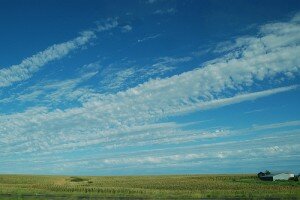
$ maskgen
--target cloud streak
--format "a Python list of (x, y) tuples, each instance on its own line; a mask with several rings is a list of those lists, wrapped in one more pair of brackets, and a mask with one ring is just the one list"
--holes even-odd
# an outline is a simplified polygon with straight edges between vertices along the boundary
[(96, 33), (109, 30), (119, 25), (116, 19), (110, 19), (103, 23), (98, 23), (96, 29), (82, 32), (79, 36), (72, 40), (58, 44), (55, 44), (40, 52), (30, 57), (26, 58), (19, 64), (8, 67), (0, 70), (0, 88), (9, 86), (17, 82), (23, 81), (31, 78), (33, 74), (39, 70), (44, 66), (50, 62), (55, 61), (61, 59), (69, 54), (75, 50), (80, 48), (89, 43), (92, 39), (96, 38)]
[[(288, 22), (266, 24), (259, 29), (259, 37), (239, 37), (229, 45), (216, 47), (221, 55), (216, 59), (207, 62), (195, 69), (184, 73), (165, 78), (152, 79), (131, 88), (113, 93), (99, 93), (93, 90), (84, 90), (86, 97), (82, 99), (77, 107), (64, 109), (45, 107), (33, 107), (22, 112), (10, 114), (0, 114), (0, 156), (6, 158), (25, 155), (36, 155), (81, 150), (92, 147), (102, 150), (152, 145), (178, 144), (226, 137), (232, 133), (225, 130), (196, 131), (174, 122), (162, 122), (170, 117), (231, 105), (298, 89), (298, 85), (280, 86), (285, 80), (291, 80), (299, 74), (300, 62), (299, 54), (300, 50), (300, 25), (298, 20), (293, 19)], [(65, 56), (71, 51), (85, 44), (94, 37), (94, 33), (86, 32), (85, 34), (69, 42), (51, 47), (42, 53), (25, 60), (19, 65), (0, 71), (1, 82), (3, 87), (19, 81), (25, 80), (47, 63)], [(154, 164), (163, 164), (165, 160), (172, 164), (177, 164), (182, 161), (189, 162), (210, 158), (221, 159), (239, 157), (246, 153), (251, 155), (252, 148), (242, 150), (237, 153), (233, 150), (222, 151), (211, 146), (211, 153), (206, 154), (192, 151), (183, 153), (163, 154), (155, 157), (151, 155), (129, 158), (101, 158), (103, 168), (109, 166), (129, 163)], [(24, 99), (44, 93), (49, 87), (58, 91), (48, 95), (50, 100), (76, 99), (80, 97), (72, 93), (79, 83), (95, 75), (94, 71), (85, 77), (39, 87), (40, 93), (32, 93)], [(288, 138), (293, 147), (271, 145), (258, 151), (264, 155), (270, 153), (281, 155), (285, 152), (297, 152), (297, 146)], [(116, 79), (118, 84), (109, 86), (117, 87), (135, 74), (134, 68), (129, 68), (116, 74)], [(177, 65), (190, 61), (190, 57), (176, 58), (165, 57), (157, 61), (162, 65), (171, 64)], [(270, 125), (266, 127), (254, 127), (256, 131), (289, 126), (299, 126), (298, 120), (280, 125)], [(118, 25), (113, 23), (109, 25), (98, 26), (98, 31), (107, 30)], [(257, 154), (252, 156), (257, 159)], [(279, 137), (273, 140), (278, 141)]]
[(0, 70), (0, 87), (6, 87), (11, 85), (14, 83), (26, 80), (28, 79), (36, 72), (42, 67), (50, 62), (63, 58), (71, 52), (85, 45), (93, 38), (95, 38), (95, 34), (91, 31), (82, 32), (80, 36), (70, 41), (58, 44), (53, 45), (49, 47), (45, 50), (23, 60), (20, 64), (11, 66)]

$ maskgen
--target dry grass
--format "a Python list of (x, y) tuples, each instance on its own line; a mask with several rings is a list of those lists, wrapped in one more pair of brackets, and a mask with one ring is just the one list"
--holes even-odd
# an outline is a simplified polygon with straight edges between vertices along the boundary
[(92, 177), (78, 177), (56, 176), (41, 176), (19, 175), (0, 175), (0, 194), (9, 194), (13, 197), (28, 197), (44, 195), (53, 197), (57, 196), (66, 197), (82, 197), (86, 196), (93, 197), (119, 197), (142, 198), (176, 198), (180, 199), (187, 198), (250, 198), (254, 199), (259, 198), (300, 198), (300, 186), (299, 182), (290, 181), (270, 182), (261, 181), (253, 175), (187, 175), (165, 176), (114, 176)]

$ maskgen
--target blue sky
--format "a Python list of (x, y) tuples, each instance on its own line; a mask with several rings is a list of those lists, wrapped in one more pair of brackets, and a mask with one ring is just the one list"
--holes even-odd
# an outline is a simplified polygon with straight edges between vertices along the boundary
[(0, 2), (0, 42), (0, 173), (64, 174), (101, 175), (211, 173), (251, 173), (264, 170), (277, 171), (285, 170), (299, 172), (300, 138), (299, 76), (300, 64), (300, 2), (291, 0), (277, 1), (200, 1), (186, 0), (88, 1), (23, 1), (5, 0)]

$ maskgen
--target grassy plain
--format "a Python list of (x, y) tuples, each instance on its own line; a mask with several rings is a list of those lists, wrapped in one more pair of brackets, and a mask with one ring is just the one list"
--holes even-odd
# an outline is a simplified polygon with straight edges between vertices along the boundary
[(157, 176), (108, 176), (91, 177), (50, 176), (19, 175), (0, 175), (0, 199), (92, 199), (103, 198), (158, 199), (188, 199), (211, 198), (230, 198), (265, 199), (275, 198), (292, 199), (296, 199), (300, 198), (300, 182), (290, 181), (279, 181), (273, 182), (261, 181), (254, 175), (179, 175)]

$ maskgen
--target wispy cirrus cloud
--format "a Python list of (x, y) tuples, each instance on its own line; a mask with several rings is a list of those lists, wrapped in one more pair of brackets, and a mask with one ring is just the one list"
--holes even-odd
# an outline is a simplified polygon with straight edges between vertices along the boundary
[(154, 14), (159, 15), (172, 14), (176, 13), (176, 9), (174, 8), (170, 8), (166, 9), (159, 9), (155, 11), (154, 10)]
[[(300, 62), (299, 54), (300, 50), (299, 21), (293, 19), (287, 22), (267, 24), (261, 27), (259, 36), (237, 38), (229, 52), (225, 49), (220, 50), (220, 57), (204, 64), (193, 70), (166, 78), (153, 79), (128, 89), (114, 93), (103, 94), (95, 92), (88, 93), (88, 97), (77, 107), (65, 109), (50, 109), (46, 107), (34, 107), (23, 112), (11, 114), (0, 114), (0, 123), (1, 149), (0, 155), (7, 156), (14, 154), (20, 155), (27, 153), (32, 155), (36, 152), (46, 153), (50, 150), (62, 151), (87, 148), (96, 144), (100, 148), (119, 148), (125, 144), (129, 146), (135, 144), (174, 144), (195, 141), (210, 137), (203, 133), (183, 129), (177, 124), (159, 123), (163, 119), (172, 116), (225, 106), (298, 89), (297, 85), (278, 87), (285, 80), (290, 80), (299, 74)], [(138, 158), (140, 163), (159, 162), (165, 159), (174, 164), (178, 163), (180, 159), (187, 161), (189, 157), (193, 160), (194, 152), (187, 152), (183, 154), (161, 155), (161, 158), (154, 158), (151, 154), (146, 159)], [(232, 153), (218, 150), (207, 157), (219, 158), (234, 157)], [(121, 81), (135, 74), (134, 70), (128, 70), (118, 75)], [(166, 58), (161, 62), (186, 62), (189, 58), (178, 60)], [(156, 124), (159, 128), (152, 134), (147, 134), (146, 129), (155, 129)], [(223, 137), (228, 133), (224, 131), (217, 134), (209, 134), (218, 137)], [(119, 163), (115, 160), (110, 160), (106, 156), (106, 164)], [(274, 149), (261, 149), (262, 152), (274, 151)], [(195, 159), (200, 159), (203, 154), (196, 154)], [(163, 131), (169, 138), (162, 137)], [(295, 148), (287, 150), (295, 152)], [(140, 135), (137, 128), (142, 130)], [(259, 85), (260, 89), (253, 87)], [(275, 85), (274, 80), (278, 80)]]
[[(152, 123), (155, 119), (167, 116), (199, 110), (208, 109), (248, 100), (247, 96), (233, 98), (222, 100), (216, 100), (221, 103), (212, 102), (190, 107), (184, 104), (180, 104), (167, 107), (161, 102), (157, 106), (157, 99), (153, 102), (139, 101), (147, 96), (138, 97), (136, 96), (114, 99), (114, 95), (108, 95), (106, 100), (99, 99), (84, 103), (83, 107), (65, 110), (60, 110), (50, 111), (46, 108), (36, 108), (28, 110), (23, 113), (8, 115), (0, 115), (1, 133), (12, 132), (8, 136), (2, 135), (3, 141), (7, 141), (11, 152), (17, 152), (17, 150), (12, 151), (12, 148), (18, 148), (22, 147), (23, 151), (31, 152), (39, 151), (50, 148), (54, 151), (55, 147), (61, 150), (72, 149), (76, 147), (80, 147), (104, 143), (107, 145), (118, 146), (123, 143), (119, 135), (112, 144), (108, 143), (113, 133), (120, 133), (129, 128), (125, 133), (132, 134), (135, 127), (147, 123)], [(190, 141), (197, 138), (206, 138), (207, 136), (200, 135), (193, 132), (184, 132), (180, 131), (177, 133), (192, 134), (190, 139), (186, 136), (175, 138), (177, 130), (170, 130), (173, 137), (167, 139), (168, 142), (176, 142)], [(276, 91), (267, 91), (266, 94), (271, 95), (275, 92), (282, 92), (295, 88), (281, 88)], [(257, 97), (255, 93), (249, 95), (250, 100), (257, 98), (263, 93), (259, 92)], [(15, 146), (10, 144), (9, 141), (19, 141), (20, 145)], [(85, 140), (82, 142), (82, 133), (84, 132)], [(150, 135), (150, 140), (155, 139), (154, 135)], [(31, 139), (29, 142), (27, 136), (29, 132)], [(128, 140), (130, 136), (126, 135), (124, 139)], [(125, 94), (117, 94), (120, 97)], [(136, 137), (133, 137), (136, 145)], [(162, 135), (159, 131), (157, 136)], [(142, 139), (141, 144), (145, 145)], [(164, 134), (168, 134), (165, 129)], [(146, 126), (145, 130), (150, 128)], [(4, 149), (3, 153), (7, 152)], [(12, 140), (8, 138), (15, 138)], [(107, 99), (110, 103), (106, 102)], [(24, 146), (28, 142), (28, 145)]]
[(4, 105), (12, 103), (37, 103), (40, 105), (49, 106), (51, 107), (64, 105), (65, 103), (69, 103), (73, 101), (78, 102), (84, 101), (83, 99), (87, 98), (88, 94), (94, 93), (94, 90), (87, 86), (79, 86), (94, 76), (99, 72), (93, 71), (91, 72), (81, 73), (80, 77), (66, 80), (53, 80), (42, 81), (38, 83), (32, 85), (26, 88), (22, 91), (13, 93), (7, 98), (0, 99), (0, 103)]
[[(192, 60), (192, 57), (187, 56), (185, 57), (163, 57), (156, 59), (157, 62), (152, 65), (155, 68), (152, 70), (157, 71), (159, 71), (158, 70), (162, 72), (169, 71), (175, 68), (178, 64), (182, 64), (188, 62)], [(151, 72), (151, 69), (150, 70)]]
[(69, 54), (71, 52), (87, 44), (91, 39), (96, 37), (94, 32), (90, 31), (85, 31), (78, 37), (72, 40), (60, 44), (56, 44), (49, 47), (45, 50), (23, 60), (20, 64), (11, 66), (0, 70), (0, 87), (4, 87), (12, 85), (14, 83), (26, 80), (28, 79), (36, 72), (42, 67), (48, 63), (62, 58)]
[(90, 30), (82, 32), (78, 37), (72, 40), (58, 44), (55, 44), (40, 52), (30, 57), (26, 58), (19, 64), (10, 66), (11, 67), (4, 68), (0, 70), (0, 88), (9, 86), (17, 82), (23, 81), (33, 77), (31, 76), (41, 68), (50, 62), (58, 60), (64, 57), (69, 54), (75, 50), (80, 48), (87, 44), (94, 38), (96, 38), (96, 33), (108, 30), (117, 27), (118, 23), (116, 19), (110, 19), (104, 23), (98, 23), (96, 30)]
[(95, 30), (94, 28), (94, 31), (99, 32), (106, 31), (114, 28), (118, 26), (119, 24), (117, 18), (107, 18), (109, 19), (105, 19), (104, 21), (97, 21), (96, 24), (97, 26)]
[(262, 112), (268, 109), (255, 109), (253, 110), (252, 110), (244, 112), (244, 114), (251, 114), (259, 112)]
[[(222, 162), (222, 167), (232, 164), (233, 161), (240, 166), (244, 163), (256, 165), (257, 169), (267, 166), (273, 169), (277, 166), (273, 159), (281, 161), (288, 159), (295, 159), (299, 153), (299, 145), (294, 139), (298, 130), (287, 132), (277, 132), (275, 135), (271, 134), (263, 134), (259, 137), (245, 140), (238, 140), (231, 138), (225, 142), (216, 142), (212, 143), (208, 141), (203, 143), (185, 146), (170, 146), (153, 149), (142, 150), (131, 152), (119, 152), (109, 151), (104, 154), (97, 150), (97, 155), (89, 154), (80, 158), (68, 159), (57, 157), (48, 161), (49, 155), (42, 154), (33, 161), (33, 166), (39, 165), (38, 169), (42, 168), (51, 170), (51, 167), (57, 167), (64, 171), (68, 170), (71, 171), (78, 167), (86, 167), (87, 171), (92, 170), (104, 170), (109, 169), (113, 170), (121, 168), (134, 169), (138, 168), (147, 169), (147, 168), (168, 167), (172, 166), (175, 169), (182, 169), (183, 166), (195, 167), (208, 166), (218, 169), (214, 164), (218, 163), (218, 167)], [(26, 159), (22, 159), (13, 163), (19, 166), (26, 162)], [(9, 159), (0, 161), (4, 167), (11, 162)], [(27, 167), (28, 162), (23, 167)]]
[(138, 43), (145, 42), (145, 41), (157, 38), (161, 36), (161, 34), (156, 34), (148, 36), (147, 36), (141, 39), (138, 39)]
[(128, 32), (132, 31), (133, 27), (132, 29), (132, 26), (128, 25), (126, 25), (122, 27), (122, 31), (124, 32)]

